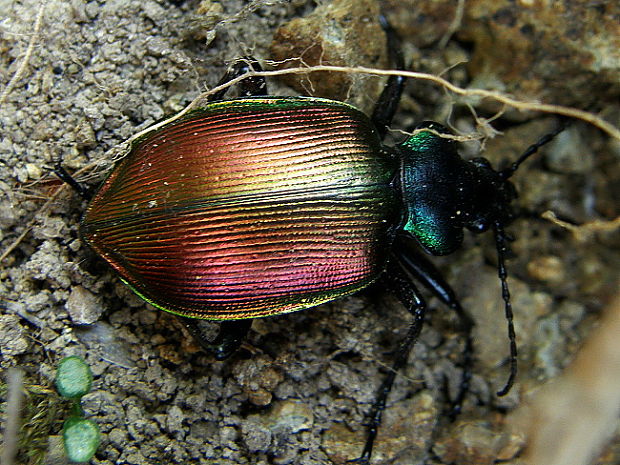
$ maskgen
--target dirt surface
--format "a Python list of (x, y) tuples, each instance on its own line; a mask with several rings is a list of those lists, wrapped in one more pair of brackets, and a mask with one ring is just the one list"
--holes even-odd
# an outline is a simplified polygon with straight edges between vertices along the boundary
[[(386, 40), (375, 16), (381, 7), (402, 38), (406, 63), (412, 70), (438, 74), (459, 86), (508, 91), (518, 98), (572, 106), (597, 113), (616, 126), (620, 125), (619, 6), (614, 2), (557, 2), (548, 10), (534, 2), (468, 1), (461, 15), (456, 2), (368, 1), (351, 6), (350, 2), (270, 1), (62, 1), (0, 0), (0, 254), (0, 377), (12, 366), (22, 367), (29, 385), (50, 386), (56, 363), (66, 355), (82, 355), (95, 374), (93, 391), (82, 400), (86, 412), (101, 428), (103, 440), (92, 464), (340, 464), (359, 455), (364, 444), (364, 418), (411, 316), (379, 286), (308, 311), (257, 320), (243, 350), (221, 363), (200, 351), (174, 318), (143, 303), (79, 240), (78, 225), (86, 204), (49, 172), (58, 158), (73, 173), (95, 189), (114, 165), (120, 143), (160, 119), (180, 110), (202, 91), (215, 85), (230, 62), (243, 55), (283, 61), (282, 50), (303, 51), (306, 43), (320, 44), (303, 62), (359, 66), (389, 66), (387, 55), (373, 57), (373, 47), (362, 46), (359, 53), (344, 53), (353, 41), (363, 45)], [(618, 229), (609, 224), (579, 237), (540, 216), (547, 209), (574, 225), (611, 221), (619, 216), (620, 141), (583, 122), (575, 122), (515, 176), (523, 217), (511, 226), (513, 256), (508, 263), (520, 359), (518, 382), (506, 398), (493, 394), (506, 381), (508, 345), (492, 237), (467, 235), (462, 251), (435, 260), (476, 322), (474, 378), (461, 415), (452, 423), (441, 412), (458, 385), (463, 341), (455, 330), (455, 317), (433, 298), (424, 332), (391, 394), (374, 455), (374, 464), (490, 464), (497, 459), (511, 460), (528, 444), (527, 432), (507, 428), (512, 422), (511, 411), (548, 381), (560, 375), (599, 320), (599, 313), (617, 290), (620, 247)], [(454, 96), (433, 83), (410, 80), (394, 128), (408, 130), (420, 119), (446, 122), (463, 132), (493, 134), (487, 120), (501, 107), (493, 102)], [(502, 134), (484, 141), (484, 154), (495, 166), (514, 159), (528, 146), (557, 125), (555, 116), (509, 109), (491, 125)], [(321, 89), (332, 90), (367, 110), (382, 86), (373, 79), (323, 75)], [(310, 80), (303, 81), (269, 81), (272, 94), (294, 95), (314, 91)], [(63, 410), (39, 435), (41, 451), (57, 443)], [(599, 454), (598, 465), (620, 463), (618, 433)], [(44, 388), (41, 403), (49, 412), (59, 401)], [(468, 156), (479, 156), (480, 142), (470, 142), (461, 149)], [(41, 463), (25, 457), (34, 451), (22, 449), (17, 463)], [(46, 463), (63, 463), (52, 446)]]

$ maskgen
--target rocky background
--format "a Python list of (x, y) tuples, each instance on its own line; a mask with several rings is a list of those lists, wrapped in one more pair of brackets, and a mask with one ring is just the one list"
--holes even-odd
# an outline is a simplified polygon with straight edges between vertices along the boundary
[[(112, 167), (121, 142), (160, 119), (180, 110), (202, 91), (215, 84), (233, 59), (250, 53), (270, 67), (324, 64), (389, 68), (385, 36), (377, 20), (381, 8), (401, 38), (408, 68), (439, 75), (461, 87), (497, 90), (524, 100), (571, 106), (598, 114), (617, 127), (620, 123), (620, 6), (614, 1), (355, 0), (291, 1), (47, 0), (0, 1), (0, 379), (14, 366), (24, 369), (28, 398), (22, 416), (24, 445), (16, 464), (63, 463), (58, 436), (66, 407), (49, 389), (57, 361), (65, 355), (83, 355), (95, 373), (94, 390), (82, 400), (87, 414), (99, 424), (104, 437), (92, 464), (340, 464), (360, 454), (365, 436), (363, 419), (411, 317), (379, 286), (308, 311), (255, 321), (246, 349), (222, 363), (201, 352), (173, 318), (144, 304), (79, 240), (78, 223), (86, 204), (49, 172), (57, 158), (89, 186), (98, 186)], [(447, 392), (453, 396), (458, 384), (462, 346), (452, 314), (434, 300), (422, 337), (390, 396), (373, 464), (490, 464), (501, 458), (513, 464), (530, 453), (540, 434), (528, 426), (534, 414), (519, 407), (549, 381), (561, 375), (587, 338), (597, 340), (601, 314), (617, 315), (620, 309), (609, 302), (617, 291), (620, 242), (617, 225), (620, 178), (620, 141), (585, 123), (575, 122), (515, 176), (524, 217), (511, 226), (513, 258), (508, 262), (520, 353), (518, 385), (503, 399), (493, 395), (506, 379), (507, 340), (492, 238), (468, 235), (462, 252), (436, 260), (476, 322), (474, 379), (461, 416), (451, 423), (442, 413)], [(481, 150), (495, 165), (508, 162), (558, 123), (554, 115), (520, 112), (488, 100), (456, 96), (430, 82), (410, 80), (394, 128), (408, 130), (419, 120), (433, 119), (485, 138), (462, 146), (463, 153), (475, 157)], [(364, 75), (317, 73), (269, 81), (273, 95), (311, 94), (346, 100), (369, 112), (385, 81)], [(620, 463), (618, 424), (612, 422), (595, 438), (597, 465)], [(588, 370), (603, 357), (596, 351), (571, 372), (585, 386), (614, 386), (613, 370)], [(539, 216), (548, 209), (570, 224), (587, 225), (574, 233)], [(577, 410), (581, 401), (558, 406), (561, 412)], [(544, 463), (569, 463), (552, 452)], [(613, 395), (602, 408), (614, 413)], [(599, 330), (613, 327), (607, 318)]]

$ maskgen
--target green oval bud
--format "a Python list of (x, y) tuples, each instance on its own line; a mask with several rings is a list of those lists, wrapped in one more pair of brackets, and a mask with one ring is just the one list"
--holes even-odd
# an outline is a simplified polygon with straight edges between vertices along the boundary
[(82, 358), (77, 356), (70, 356), (61, 360), (58, 366), (55, 382), (58, 391), (61, 396), (70, 399), (77, 399), (88, 393), (91, 389), (93, 377), (90, 368)]
[(93, 457), (100, 443), (100, 433), (99, 428), (95, 422), (91, 420), (77, 417), (71, 417), (63, 424), (63, 437), (66, 454), (71, 462), (87, 462)]

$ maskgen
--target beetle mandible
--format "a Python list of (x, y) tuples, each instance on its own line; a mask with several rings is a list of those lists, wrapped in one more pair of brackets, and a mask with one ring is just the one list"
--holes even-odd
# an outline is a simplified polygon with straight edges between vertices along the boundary
[[(255, 76), (239, 81), (240, 97), (224, 101), (226, 89), (211, 95), (206, 105), (159, 129), (139, 138), (92, 198), (80, 226), (83, 239), (120, 274), (120, 278), (139, 296), (159, 309), (178, 315), (202, 346), (222, 361), (238, 349), (250, 327), (252, 319), (306, 309), (353, 293), (384, 277), (384, 282), (415, 318), (381, 387), (370, 415), (367, 441), (358, 462), (368, 463), (386, 401), (397, 371), (404, 363), (422, 328), (427, 305), (412, 280), (419, 282), (459, 315), (466, 336), (464, 362), (471, 363), (471, 320), (438, 270), (416, 250), (418, 246), (433, 256), (453, 253), (462, 243), (464, 227), (478, 233), (493, 229), (497, 246), (499, 271), (509, 328), (512, 372), (500, 395), (509, 391), (516, 373), (516, 346), (504, 262), (506, 236), (503, 229), (514, 217), (510, 204), (517, 195), (509, 179), (520, 164), (551, 139), (554, 133), (533, 144), (510, 168), (496, 172), (485, 159), (462, 160), (443, 126), (432, 122), (421, 123), (409, 138), (391, 148), (381, 144), (397, 109), (405, 78), (391, 75), (370, 118), (349, 104), (321, 98), (268, 96), (265, 78)], [(391, 60), (398, 69), (405, 69), (398, 39), (382, 17)], [(219, 83), (225, 83), (261, 66), (249, 57), (234, 64)], [(213, 342), (205, 339), (197, 322), (201, 319), (221, 321), (220, 332)], [(455, 405), (460, 405), (471, 374), (466, 368)], [(56, 173), (86, 196), (86, 192), (58, 165)]]

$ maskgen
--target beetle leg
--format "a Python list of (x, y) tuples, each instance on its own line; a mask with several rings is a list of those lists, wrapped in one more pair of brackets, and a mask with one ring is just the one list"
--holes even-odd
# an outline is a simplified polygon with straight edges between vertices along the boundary
[[(236, 78), (246, 73), (253, 71), (262, 71), (262, 68), (255, 58), (248, 56), (240, 59), (234, 63), (227, 71), (217, 84), (217, 86), (223, 85)], [(267, 87), (265, 78), (262, 76), (253, 76), (243, 79), (236, 84), (239, 86), (239, 94), (243, 97), (267, 95)], [(209, 96), (208, 101), (222, 100), (229, 88), (228, 87)]]
[[(375, 105), (371, 119), (378, 131), (381, 139), (385, 136), (391, 124), (393, 118), (398, 108), (404, 85), (405, 78), (402, 76), (394, 76), (390, 76), (385, 86)], [(396, 33), (383, 15), (380, 15), (379, 19), (382, 27), (386, 33), (390, 65), (398, 70), (404, 70), (405, 68), (400, 40)]]
[(445, 280), (440, 272), (430, 260), (423, 254), (419, 252), (413, 244), (413, 240), (403, 236), (398, 236), (395, 241), (395, 249), (399, 251), (399, 260), (402, 267), (418, 282), (434, 294), (444, 304), (455, 311), (460, 321), (460, 331), (464, 334), (465, 344), (462, 361), (463, 371), (457, 396), (451, 403), (449, 415), (452, 419), (460, 412), (464, 398), (469, 389), (472, 374), (473, 354), (473, 338), (472, 333), (474, 322), (469, 314), (465, 312), (457, 298), (455, 292)]
[(220, 325), (219, 333), (213, 341), (209, 341), (205, 335), (201, 324), (202, 320), (177, 316), (181, 322), (203, 349), (213, 354), (217, 360), (223, 360), (231, 356), (242, 344), (252, 324), (252, 319), (222, 321)]
[(410, 352), (418, 338), (423, 326), (427, 305), (418, 290), (395, 260), (389, 260), (386, 273), (386, 283), (389, 288), (414, 317), (407, 334), (397, 351), (392, 367), (378, 390), (377, 396), (370, 412), (367, 425), (368, 431), (367, 439), (361, 456), (352, 462), (365, 464), (369, 463), (374, 443), (388, 396), (392, 388), (397, 372), (406, 364)]
[(92, 192), (73, 178), (66, 170), (62, 165), (62, 160), (58, 159), (54, 167), (53, 171), (60, 180), (67, 184), (77, 192), (83, 199), (88, 200), (92, 199)]

